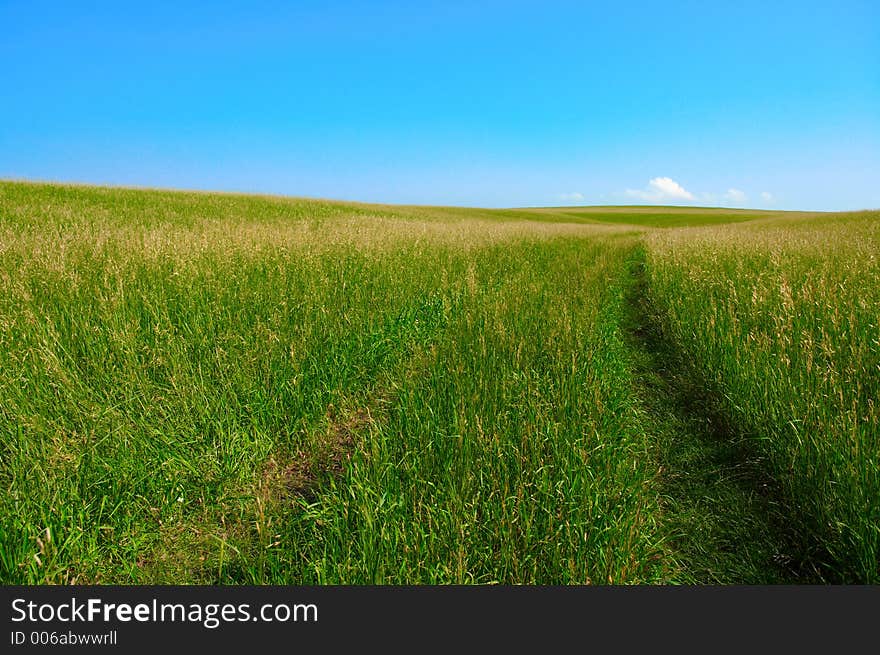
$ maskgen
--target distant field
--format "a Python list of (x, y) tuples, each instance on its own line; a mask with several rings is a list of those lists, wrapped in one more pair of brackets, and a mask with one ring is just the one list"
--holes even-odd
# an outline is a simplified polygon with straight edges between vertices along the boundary
[(658, 208), (647, 211), (628, 208), (583, 208), (543, 210), (547, 217), (555, 221), (574, 221), (612, 223), (635, 225), (650, 227), (682, 227), (734, 223), (767, 218), (775, 214), (771, 212), (755, 211), (744, 211), (720, 209), (702, 209), (697, 211), (674, 207)]
[(668, 207), (531, 208), (504, 210), (389, 206), (269, 197), (0, 182), (0, 583), (701, 583), (880, 582), (880, 212), (830, 214)]

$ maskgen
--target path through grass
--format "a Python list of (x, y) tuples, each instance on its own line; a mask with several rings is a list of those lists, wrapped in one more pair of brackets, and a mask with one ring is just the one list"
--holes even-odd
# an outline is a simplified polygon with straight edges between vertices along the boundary
[(630, 262), (631, 280), (626, 297), (628, 311), (625, 327), (634, 355), (638, 384), (654, 436), (661, 465), (660, 480), (669, 559), (674, 562), (673, 579), (679, 582), (703, 584), (764, 584), (822, 582), (821, 574), (810, 565), (809, 546), (798, 542), (796, 530), (792, 529), (780, 491), (753, 443), (724, 412), (717, 392), (672, 341), (649, 295), (644, 249), (641, 245), (633, 250)]
[(0, 578), (3, 582), (406, 583), (577, 583), (877, 581), (880, 541), (878, 263), (878, 215), (843, 216), (664, 208), (566, 208), (499, 210), (379, 206), (279, 198), (0, 183)]

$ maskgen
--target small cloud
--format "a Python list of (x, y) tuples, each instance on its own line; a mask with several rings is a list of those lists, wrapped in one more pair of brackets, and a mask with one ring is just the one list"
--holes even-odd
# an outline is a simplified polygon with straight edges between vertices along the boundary
[(767, 204), (772, 204), (775, 202), (775, 198), (772, 193), (766, 191), (762, 191), (760, 195), (762, 201)]
[(730, 188), (724, 195), (724, 200), (735, 203), (745, 203), (747, 200), (747, 195), (743, 191), (734, 188)]
[(658, 177), (650, 179), (648, 185), (645, 189), (638, 190), (626, 189), (625, 195), (642, 200), (654, 202), (669, 200), (694, 200), (694, 195), (682, 187), (679, 183), (668, 177)]
[(571, 193), (564, 193), (559, 195), (558, 197), (561, 201), (568, 202), (575, 202), (584, 201), (584, 195), (578, 192), (573, 192)]

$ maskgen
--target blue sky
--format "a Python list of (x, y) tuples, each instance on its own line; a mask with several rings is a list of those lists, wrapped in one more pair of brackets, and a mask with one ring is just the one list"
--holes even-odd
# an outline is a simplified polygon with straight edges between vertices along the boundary
[(248, 191), (381, 202), (499, 206), (579, 204), (695, 204), (828, 210), (880, 207), (880, 2), (515, 2), (368, 2), (56, 3), (0, 1), (0, 60), (4, 61), (0, 98), (0, 177), (130, 185)]

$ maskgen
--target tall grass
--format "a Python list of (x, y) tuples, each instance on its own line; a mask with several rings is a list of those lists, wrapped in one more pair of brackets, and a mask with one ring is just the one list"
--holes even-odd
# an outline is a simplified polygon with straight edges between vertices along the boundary
[(460, 219), (442, 214), (258, 198), (4, 184), (1, 188), (0, 399), (2, 579), (7, 582), (185, 582), (645, 580), (652, 576), (651, 462), (633, 418), (613, 319), (619, 299), (621, 245), (603, 245), (614, 228)]
[(723, 405), (738, 426), (749, 434), (784, 493), (792, 527), (800, 534), (806, 554), (824, 569), (829, 580), (871, 582), (880, 580), (880, 339), (880, 214), (868, 213), (782, 220), (649, 234), (650, 291), (673, 338), (720, 395)]
[[(663, 448), (674, 430), (684, 451), (700, 416), (660, 416), (661, 393), (646, 398), (645, 366), (663, 366), (663, 354), (627, 338), (635, 285), (659, 316), (671, 343), (690, 358), (694, 379), (706, 380), (740, 435), (751, 438), (767, 473), (776, 479), (807, 557), (831, 580), (877, 581), (880, 497), (877, 401), (880, 357), (877, 213), (841, 217), (650, 208), (492, 210), (384, 206), (264, 197), (0, 183), (0, 581), (7, 583), (108, 582), (173, 583), (630, 583), (701, 579), (676, 569), (674, 526), (715, 523), (671, 520), (665, 513), (688, 502), (664, 503)], [(697, 481), (680, 489), (708, 489), (713, 471), (674, 471)], [(644, 281), (631, 279), (632, 262), (646, 252)], [(761, 526), (746, 502), (730, 517)], [(744, 499), (753, 490), (727, 490), (719, 497)]]
[(442, 336), (412, 364), (404, 382), (388, 383), (389, 406), (370, 423), (369, 437), (344, 478), (300, 513), (290, 514), (297, 548), (276, 551), (272, 579), (281, 580), (292, 570), (309, 582), (450, 582), (603, 583), (648, 582), (663, 575), (656, 524), (657, 495), (652, 485), (656, 472), (650, 439), (641, 425), (629, 379), (628, 356), (618, 329), (625, 255), (633, 240), (552, 241), (489, 250), (469, 265), (462, 296)]

